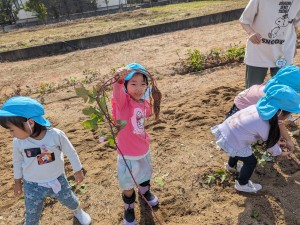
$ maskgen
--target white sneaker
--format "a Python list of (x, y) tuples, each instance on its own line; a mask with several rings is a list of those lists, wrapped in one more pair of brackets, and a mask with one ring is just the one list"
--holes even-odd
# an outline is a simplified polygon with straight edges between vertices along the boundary
[(228, 163), (223, 164), (225, 165), (225, 169), (230, 172), (236, 173), (237, 171), (239, 173), (240, 172), (243, 165), (244, 164), (238, 163), (237, 162), (236, 168), (232, 167), (229, 166)]
[(85, 212), (80, 208), (79, 208), (74, 211), (73, 212), (74, 215), (77, 219), (81, 225), (89, 225), (91, 222), (92, 221), (90, 215)]
[(244, 185), (240, 185), (238, 181), (236, 179), (235, 184), (235, 186), (234, 186), (236, 190), (243, 192), (253, 192), (255, 193), (263, 188), (262, 187), (260, 184), (253, 183), (253, 182), (249, 180), (248, 183), (249, 184)]

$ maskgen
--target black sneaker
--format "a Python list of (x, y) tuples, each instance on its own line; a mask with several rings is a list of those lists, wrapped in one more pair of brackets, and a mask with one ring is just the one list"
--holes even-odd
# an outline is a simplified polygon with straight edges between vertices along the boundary
[(143, 196), (145, 197), (147, 201), (151, 206), (155, 206), (158, 205), (158, 198), (149, 191), (151, 190), (148, 190)]
[(135, 219), (135, 215), (134, 211), (133, 204), (129, 204), (131, 205), (128, 205), (128, 208), (124, 210), (124, 224), (127, 225), (135, 225), (136, 223)]

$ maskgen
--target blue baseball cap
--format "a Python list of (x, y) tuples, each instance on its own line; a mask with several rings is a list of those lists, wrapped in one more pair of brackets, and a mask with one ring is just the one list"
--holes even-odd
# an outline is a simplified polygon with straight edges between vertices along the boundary
[(141, 65), (137, 63), (132, 63), (125, 66), (125, 68), (127, 68), (131, 70), (133, 72), (131, 72), (125, 77), (125, 81), (126, 81), (130, 80), (135, 73), (140, 73), (146, 75), (146, 76), (148, 80), (149, 75), (148, 74), (148, 70), (147, 72), (146, 68)]
[(31, 98), (22, 96), (17, 96), (9, 99), (3, 104), (0, 110), (0, 117), (9, 117), (18, 116), (33, 120), (37, 123), (43, 126), (51, 126), (51, 122), (46, 119), (42, 116), (45, 114), (44, 109), (44, 107), (37, 101)]
[(300, 97), (296, 91), (290, 87), (286, 85), (272, 85), (268, 90), (264, 96), (257, 102), (256, 107), (259, 114), (263, 120), (268, 120), (272, 118), (278, 111), (279, 109), (292, 113), (300, 113)]
[(280, 84), (289, 86), (289, 87), (293, 88), (296, 92), (300, 92), (300, 68), (294, 65), (290, 65), (282, 68), (278, 71), (276, 75), (271, 78), (266, 84), (264, 90), (265, 94), (268, 90), (268, 89), (274, 85)]

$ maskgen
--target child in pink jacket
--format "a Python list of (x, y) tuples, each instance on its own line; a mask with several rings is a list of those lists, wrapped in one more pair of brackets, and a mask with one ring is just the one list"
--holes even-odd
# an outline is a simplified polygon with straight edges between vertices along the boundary
[(150, 192), (150, 183), (152, 172), (152, 167), (150, 153), (150, 139), (148, 133), (144, 130), (145, 123), (145, 119), (151, 115), (151, 106), (148, 100), (144, 99), (144, 96), (148, 88), (149, 77), (146, 69), (141, 64), (133, 63), (122, 68), (118, 69), (114, 76), (119, 76), (118, 81), (113, 84), (113, 97), (112, 101), (113, 115), (115, 120), (125, 120), (127, 123), (125, 127), (119, 131), (117, 138), (118, 152), (117, 166), (118, 168), (118, 179), (120, 187), (122, 190), (122, 197), (125, 204), (124, 217), (124, 225), (131, 225), (136, 224), (134, 210), (134, 204), (136, 197), (134, 187), (136, 186), (131, 176), (131, 173), (139, 187), (139, 191), (146, 199), (151, 206), (156, 206), (158, 203), (158, 198)]

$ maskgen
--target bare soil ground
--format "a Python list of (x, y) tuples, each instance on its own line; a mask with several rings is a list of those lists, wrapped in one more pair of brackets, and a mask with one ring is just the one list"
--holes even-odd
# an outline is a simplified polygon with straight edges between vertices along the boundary
[(0, 33), (0, 52), (30, 47), (39, 45), (88, 37), (131, 29), (159, 24), (191, 18), (245, 7), (248, 1), (246, 0), (227, 0), (217, 1), (199, 1), (168, 5), (164, 6), (141, 9), (113, 14), (82, 19), (72, 20), (53, 24), (43, 25), (8, 31), (10, 32)]
[[(154, 172), (153, 177), (164, 177), (165, 181), (163, 187), (152, 180), (152, 188), (161, 201), (156, 213), (162, 224), (209, 225), (225, 225), (240, 224), (295, 225), (300, 224), (300, 166), (299, 139), (294, 139), (297, 147), (292, 159), (277, 159), (263, 167), (258, 167), (251, 180), (263, 184), (263, 190), (256, 194), (243, 194), (235, 191), (232, 182), (226, 187), (215, 186), (209, 187), (203, 183), (202, 176), (212, 170), (222, 168), (227, 158), (225, 153), (216, 149), (210, 127), (221, 122), (232, 104), (234, 96), (244, 88), (245, 65), (237, 64), (220, 67), (197, 73), (182, 75), (178, 74), (178, 58), (176, 51), (183, 57), (187, 50), (196, 48), (205, 52), (216, 47), (225, 48), (233, 44), (245, 43), (246, 36), (237, 21), (227, 23), (154, 36), (93, 49), (75, 52), (63, 55), (18, 62), (0, 64), (1, 96), (13, 93), (17, 87), (23, 92), (29, 89), (35, 90), (43, 83), (60, 83), (66, 78), (84, 79), (83, 70), (87, 69), (100, 71), (101, 77), (110, 76), (111, 69), (132, 62), (138, 62), (144, 65), (155, 75), (159, 87), (163, 94), (161, 117), (161, 124), (150, 120), (147, 127), (152, 139), (151, 147)], [(56, 128), (64, 130), (74, 145), (87, 172), (85, 182), (88, 186), (88, 193), (78, 195), (84, 209), (90, 213), (93, 219), (93, 224), (106, 225), (122, 224), (122, 214), (123, 206), (116, 178), (116, 154), (114, 150), (97, 142), (97, 134), (84, 129), (81, 124), (85, 117), (81, 112), (84, 105), (81, 99), (76, 97), (74, 89), (70, 87), (44, 95), (46, 114)], [(24, 201), (13, 197), (13, 181), (11, 153), (11, 138), (6, 130), (0, 129), (1, 178), (0, 183), (0, 224), (24, 224)], [(78, 224), (70, 212), (56, 201), (47, 201), (41, 220), (41, 224)], [(146, 205), (138, 199), (136, 211), (138, 225), (159, 224), (151, 215)], [(67, 161), (66, 168), (68, 177), (72, 178), (72, 169)], [(39, 99), (37, 93), (29, 96)], [(299, 65), (299, 59), (297, 55), (295, 64)]]

